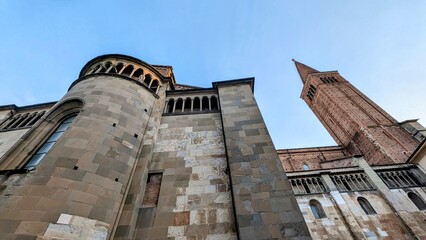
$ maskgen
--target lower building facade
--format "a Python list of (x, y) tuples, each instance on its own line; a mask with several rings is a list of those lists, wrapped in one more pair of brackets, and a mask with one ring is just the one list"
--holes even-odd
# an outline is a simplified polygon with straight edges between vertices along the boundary
[(21, 107), (10, 105), (0, 107), (0, 170), (1, 174), (0, 211), (0, 239), (251, 239), (310, 238), (309, 232), (253, 95), (254, 78), (214, 82), (211, 88), (199, 88), (176, 84), (171, 67), (151, 65), (135, 58), (122, 55), (104, 55), (88, 62), (63, 98), (57, 102)]
[[(373, 121), (355, 117), (349, 121), (352, 128), (367, 128), (368, 131), (352, 129), (336, 121), (340, 118), (328, 109), (321, 109), (321, 118), (326, 118), (325, 113), (333, 114), (332, 122), (342, 127), (335, 135), (339, 139), (355, 138), (353, 142), (338, 141), (339, 146), (279, 150), (275, 148), (253, 94), (254, 78), (213, 82), (211, 88), (201, 88), (176, 83), (171, 66), (152, 65), (132, 57), (114, 54), (99, 56), (86, 64), (65, 95), (59, 101), (21, 107), (10, 105), (0, 106), (0, 239), (251, 239), (426, 239), (426, 210), (424, 186), (426, 179), (421, 167), (418, 148), (426, 130), (413, 119), (399, 124), (383, 113), (384, 123), (378, 118)], [(305, 98), (316, 112), (316, 103), (328, 86), (311, 85)], [(316, 70), (295, 64), (305, 83), (311, 83), (318, 74)], [(357, 138), (379, 128), (384, 130), (360, 143)], [(399, 143), (394, 149), (388, 149), (393, 144), (380, 144), (384, 135)], [(347, 84), (331, 79), (312, 84)], [(364, 116), (373, 116), (369, 109), (362, 109)], [(339, 102), (329, 94), (327, 98)]]

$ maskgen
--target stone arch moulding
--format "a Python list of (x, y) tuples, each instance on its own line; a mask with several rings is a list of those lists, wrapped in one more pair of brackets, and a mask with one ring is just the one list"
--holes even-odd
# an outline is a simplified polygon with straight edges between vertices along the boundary
[(309, 202), (309, 206), (313, 215), (315, 219), (318, 219), (327, 218), (327, 215), (325, 213), (321, 203), (317, 200), (315, 199), (311, 199)]
[(377, 214), (376, 210), (373, 207), (370, 202), (370, 201), (363, 197), (359, 197), (358, 196), (357, 201), (361, 208), (367, 216), (368, 215), (373, 215)]
[(426, 204), (422, 198), (417, 194), (411, 191), (410, 190), (407, 194), (407, 195), (409, 198), (418, 209), (422, 211), (426, 210)]
[(45, 118), (45, 119), (51, 121), (55, 121), (57, 122), (63, 119), (63, 118), (72, 114), (76, 114), (82, 110), (85, 104), (84, 100), (80, 98), (74, 97), (70, 98), (69, 98), (62, 100), (54, 105), (50, 111), (46, 113)]
[[(73, 114), (77, 114), (83, 110), (84, 106), (84, 101), (80, 98), (70, 98), (64, 99), (57, 103), (36, 123), (22, 137), (15, 144), (0, 160), (0, 171), (7, 170), (15, 171), (21, 169), (26, 163), (26, 162), (32, 155), (56, 129), (61, 121), (68, 116)], [(78, 121), (78, 117), (75, 121)]]

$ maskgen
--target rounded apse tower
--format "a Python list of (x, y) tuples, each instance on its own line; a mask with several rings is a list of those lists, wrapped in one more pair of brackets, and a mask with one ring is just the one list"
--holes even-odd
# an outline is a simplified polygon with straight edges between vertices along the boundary
[(7, 160), (10, 167), (29, 170), (27, 174), (13, 176), (7, 181), (14, 181), (13, 196), (3, 199), (0, 208), (14, 205), (14, 213), (10, 218), (11, 229), (5, 234), (12, 239), (32, 235), (48, 239), (54, 237), (74, 238), (99, 237), (94, 239), (103, 239), (113, 236), (118, 224), (126, 199), (136, 168), (147, 167), (138, 165), (145, 134), (152, 130), (161, 115), (164, 104), (165, 91), (174, 81), (170, 68), (160, 66), (156, 68), (140, 60), (122, 55), (104, 55), (93, 59), (84, 66), (78, 78), (70, 87), (68, 93), (47, 112), (39, 124), (30, 129), (22, 144), (14, 150)]
[(151, 65), (132, 57), (121, 55), (104, 55), (89, 61), (83, 68), (77, 80), (73, 82), (65, 96), (56, 103), (43, 104), (7, 112), (8, 118), (0, 124), (16, 130), (5, 133), (17, 140), (5, 152), (0, 146), (0, 232), (0, 239), (113, 239), (117, 240), (140, 239), (242, 239), (254, 238), (263, 239), (300, 237), (308, 240), (309, 233), (262, 116), (254, 98), (254, 78), (237, 79), (212, 83), (212, 88), (203, 88), (175, 83), (171, 67)]

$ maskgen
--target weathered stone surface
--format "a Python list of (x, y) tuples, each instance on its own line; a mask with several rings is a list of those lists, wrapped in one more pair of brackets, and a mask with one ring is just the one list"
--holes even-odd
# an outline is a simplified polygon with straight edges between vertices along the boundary
[[(21, 129), (19, 130), (3, 132), (0, 132), (0, 159), (19, 139), (29, 130), (27, 129)], [(1, 121), (1, 117), (0, 119)]]
[(103, 222), (87, 218), (80, 217), (67, 214), (61, 214), (56, 224), (50, 223), (45, 233), (40, 237), (38, 239), (74, 239), (84, 239), (103, 240), (107, 239), (108, 233), (108, 229), (109, 225)]
[[(403, 128), (390, 116), (351, 85), (336, 72), (321, 73), (311, 68), (301, 73), (305, 85), (301, 95), (341, 146), (276, 150), (253, 96), (253, 78), (213, 83), (213, 88), (204, 89), (175, 84), (171, 66), (152, 66), (130, 57), (115, 55), (97, 58), (84, 68), (81, 76), (59, 102), (24, 107), (0, 106), (0, 218), (0, 239), (113, 239), (118, 240), (141, 239), (309, 239), (310, 235), (315, 239), (426, 239), (426, 227), (424, 207), (426, 175), (405, 161), (419, 143), (408, 134), (417, 135), (426, 128), (412, 125)], [(34, 170), (23, 174), (15, 174), (53, 133), (62, 120), (76, 113), (77, 118)], [(47, 111), (29, 125), (24, 127), (27, 113)], [(368, 211), (359, 202), (360, 196), (372, 206)], [(371, 166), (389, 163), (404, 163), (399, 165)], [(351, 155), (363, 153), (366, 160)], [(19, 119), (13, 125), (10, 116)], [(292, 181), (288, 181), (283, 169), (287, 172)]]
[[(282, 166), (262, 118), (261, 114), (253, 97), (250, 85), (228, 85), (218, 86), (227, 152), (230, 168), (230, 173), (235, 204), (237, 226), (241, 239), (271, 239), (273, 234), (275, 238), (310, 238), (309, 232), (304, 222), (295, 198), (291, 193), (291, 188), (289, 184), (279, 184), (287, 181)], [(290, 213), (301, 216), (293, 221), (285, 223), (280, 222), (280, 213)]]
[[(195, 239), (199, 238), (214, 239), (221, 237), (225, 239), (231, 239), (235, 237), (235, 232), (231, 200), (226, 172), (227, 167), (220, 117), (218, 113), (175, 116), (164, 116), (156, 139), (150, 171), (163, 171), (163, 178), (155, 220), (152, 226), (145, 226), (139, 229), (138, 232), (149, 232), (148, 236), (144, 235), (146, 239), (156, 239), (152, 232), (157, 226), (169, 226), (166, 231), (168, 237)], [(174, 196), (174, 201), (166, 201), (165, 196)]]

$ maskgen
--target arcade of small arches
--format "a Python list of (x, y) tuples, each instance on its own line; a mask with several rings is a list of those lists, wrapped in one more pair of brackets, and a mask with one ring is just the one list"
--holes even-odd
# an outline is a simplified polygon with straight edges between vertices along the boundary
[(326, 76), (324, 77), (320, 77), (320, 80), (324, 83), (333, 83), (337, 82), (337, 79), (333, 76), (330, 77)]
[(36, 123), (45, 113), (45, 111), (41, 111), (39, 112), (21, 113), (13, 115), (0, 124), (0, 130), (8, 130), (20, 128), (29, 127)]
[(161, 84), (159, 80), (153, 78), (151, 74), (145, 72), (143, 68), (132, 65), (134, 64), (123, 62), (116, 62), (114, 63), (110, 61), (105, 61), (97, 64), (88, 71), (85, 75), (95, 74), (102, 73), (116, 74), (125, 76), (133, 79), (142, 83), (155, 93), (156, 93), (161, 86)]
[(166, 107), (164, 113), (177, 113), (192, 112), (215, 111), (219, 110), (219, 105), (218, 100), (216, 96), (194, 96), (196, 97), (176, 98), (178, 99), (171, 98), (166, 100)]

